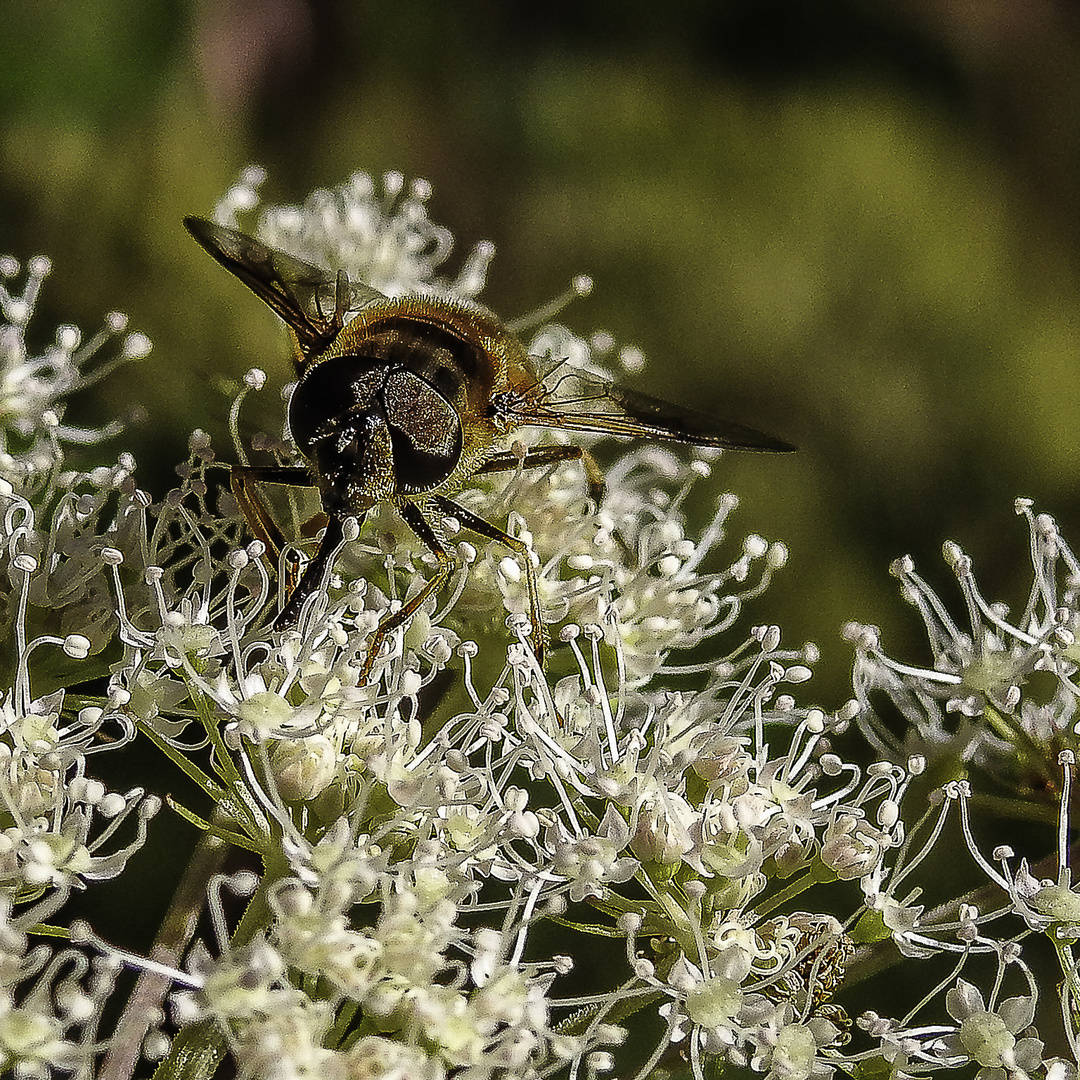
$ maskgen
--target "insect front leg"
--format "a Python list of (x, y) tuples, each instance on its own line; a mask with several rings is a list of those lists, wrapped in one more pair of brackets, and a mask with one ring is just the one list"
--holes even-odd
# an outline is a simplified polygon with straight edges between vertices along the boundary
[[(322, 584), (336, 554), (345, 540), (344, 524), (348, 517), (332, 515), (328, 519), (316, 550), (284, 606), (273, 622), (273, 629), (283, 629), (298, 622), (304, 603)], [(362, 524), (364, 515), (360, 514), (357, 521)]]
[[(264, 545), (263, 562), (272, 573), (277, 573), (282, 563), (282, 555), (288, 548), (288, 543), (258, 491), (258, 484), (272, 484), (296, 487), (312, 487), (316, 482), (309, 470), (301, 466), (259, 466), (237, 465), (231, 467), (230, 488), (253, 533)], [(327, 546), (325, 537), (312, 562), (318, 565), (301, 576), (299, 571), (300, 561), (295, 552), (286, 554), (284, 570), (284, 593), (288, 600), (274, 622), (275, 629), (295, 622), (303, 602), (319, 583), (332, 553), (341, 541), (341, 536), (333, 537), (341, 528), (340, 520), (333, 529), (328, 525), (331, 541)]]
[[(256, 485), (267, 483), (289, 486), (313, 486), (315, 482), (308, 469), (298, 466), (258, 466), (236, 465), (230, 467), (230, 488), (243, 514), (254, 534), (265, 546), (263, 562), (271, 572), (277, 573), (283, 552), (287, 546), (287, 541), (258, 492)], [(295, 564), (286, 569), (291, 578), (296, 574)], [(290, 579), (287, 590), (292, 591), (296, 581)]]
[(462, 527), (504, 545), (516, 554), (525, 572), (530, 611), (530, 620), (533, 649), (539, 663), (543, 666), (546, 652), (546, 637), (542, 617), (537, 576), (530, 555), (529, 547), (520, 539), (512, 536), (461, 506), (442, 496), (433, 496), (432, 501), (443, 514), (455, 518)]
[[(368, 642), (366, 655), (359, 674), (358, 685), (366, 685), (374, 663), (388, 635), (411, 618), (414, 613), (434, 594), (446, 584), (452, 571), (452, 560), (439, 536), (415, 503), (408, 502), (398, 508), (402, 518), (437, 559), (437, 568), (432, 577), (399, 609), (383, 616)], [(449, 503), (440, 499), (439, 503)]]

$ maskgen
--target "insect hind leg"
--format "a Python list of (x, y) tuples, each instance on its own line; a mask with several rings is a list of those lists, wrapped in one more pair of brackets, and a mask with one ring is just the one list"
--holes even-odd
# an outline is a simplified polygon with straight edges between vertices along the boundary
[(603, 500), (606, 484), (603, 473), (592, 454), (584, 448), (576, 445), (558, 445), (533, 448), (520, 455), (511, 450), (495, 453), (477, 469), (475, 475), (514, 470), (518, 468), (525, 469), (541, 468), (568, 461), (580, 460), (586, 477), (587, 492), (590, 499), (598, 508)]

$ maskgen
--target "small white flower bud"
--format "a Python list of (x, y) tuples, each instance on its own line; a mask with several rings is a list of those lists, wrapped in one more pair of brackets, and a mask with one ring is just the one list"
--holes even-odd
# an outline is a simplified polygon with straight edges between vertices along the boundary
[(445, 636), (441, 634), (434, 634), (428, 638), (424, 645), (425, 652), (440, 666), (445, 665), (453, 655), (450, 645)]
[(134, 332), (126, 336), (121, 350), (125, 359), (136, 360), (145, 358), (152, 350), (152, 341), (144, 332)]
[(885, 799), (879, 807), (877, 817), (878, 823), (882, 828), (891, 829), (895, 826), (899, 818), (899, 806), (893, 799)]
[(250, 560), (248, 553), (244, 550), (240, 549), (229, 552), (227, 559), (227, 564), (232, 571), (241, 571), (247, 566)]
[(71, 352), (78, 347), (81, 341), (81, 333), (78, 327), (69, 324), (58, 326), (56, 337), (56, 342), (59, 348), (65, 352)]
[(160, 1061), (166, 1057), (171, 1048), (171, 1043), (167, 1035), (160, 1030), (154, 1030), (144, 1038), (141, 1050), (143, 1057), (152, 1062)]
[(67, 790), (68, 797), (73, 801), (91, 804), (99, 799), (104, 792), (104, 788), (94, 797), (95, 793), (89, 791), (89, 785), (91, 781), (84, 777), (75, 777), (68, 783)]
[(743, 549), (746, 554), (753, 558), (757, 558), (762, 556), (768, 551), (768, 544), (760, 535), (752, 534), (744, 538)]
[(788, 560), (789, 556), (789, 552), (787, 546), (781, 542), (774, 542), (769, 548), (766, 561), (769, 568), (773, 570), (777, 570), (783, 568)]
[(91, 643), (89, 639), (83, 635), (79, 634), (69, 634), (64, 641), (63, 650), (69, 657), (77, 659), (85, 659), (89, 654)]
[(270, 750), (271, 770), (275, 778), (281, 797), (288, 802), (306, 801), (316, 798), (329, 786), (337, 774), (338, 756), (336, 748), (329, 738), (320, 734), (303, 738), (275, 741)]
[(638, 346), (628, 345), (621, 348), (618, 355), (619, 361), (623, 369), (629, 373), (634, 374), (641, 372), (644, 368), (646, 363), (645, 353)]
[[(253, 894), (259, 883), (260, 879), (256, 874), (250, 871), (242, 870), (235, 873), (226, 879), (228, 886), (235, 896), (248, 896)], [(266, 961), (271, 964), (281, 960), (268, 947)]]
[(125, 809), (126, 802), (123, 796), (116, 793), (110, 793), (100, 799), (98, 806), (98, 810), (104, 817), (109, 818), (115, 817)]
[(422, 685), (422, 678), (418, 672), (411, 670), (406, 670), (401, 676), (399, 681), (398, 690), (403, 696), (412, 697), (418, 693)]
[(849, 722), (859, 715), (861, 707), (856, 699), (849, 699), (836, 713), (837, 719), (842, 721)]

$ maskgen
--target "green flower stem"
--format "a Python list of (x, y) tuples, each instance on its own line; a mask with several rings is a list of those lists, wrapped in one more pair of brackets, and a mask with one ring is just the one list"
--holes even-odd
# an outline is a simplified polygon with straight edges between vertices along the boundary
[(815, 885), (829, 883), (836, 880), (836, 873), (816, 858), (810, 865), (806, 872), (781, 891), (755, 905), (755, 911), (759, 917), (764, 917), (779, 908)]
[[(155, 962), (175, 967), (179, 965), (192, 939), (205, 901), (208, 881), (222, 868), (229, 846), (211, 833), (202, 836), (185, 870), (162, 924), (150, 955)], [(117, 1032), (98, 1080), (126, 1080), (133, 1075), (139, 1061), (140, 1049), (154, 1010), (162, 1006), (171, 983), (167, 977), (152, 971), (144, 971), (140, 976), (117, 1027)], [(198, 1053), (193, 1060), (209, 1064), (212, 1059), (214, 1068), (225, 1052), (223, 1044), (216, 1059)]]

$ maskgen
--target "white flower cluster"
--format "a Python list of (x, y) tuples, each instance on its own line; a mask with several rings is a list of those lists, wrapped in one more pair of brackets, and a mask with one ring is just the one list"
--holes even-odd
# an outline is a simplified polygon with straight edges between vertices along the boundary
[(30, 355), (25, 333), (41, 288), (52, 267), (47, 257), (37, 256), (28, 262), (20, 293), (13, 288), (24, 268), (11, 256), (0, 256), (0, 413), (0, 475), (19, 485), (24, 492), (39, 492), (62, 459), (59, 443), (92, 443), (121, 431), (121, 425), (114, 420), (97, 429), (76, 428), (62, 423), (66, 397), (102, 379), (119, 364), (145, 357), (152, 347), (148, 338), (140, 332), (126, 333), (114, 358), (100, 363), (99, 354), (110, 340), (126, 331), (127, 317), (115, 311), (107, 316), (104, 327), (85, 342), (79, 329), (72, 325), (59, 326), (53, 343), (39, 355)]
[[(763, 963), (754, 903), (768, 887), (768, 866), (795, 875), (821, 859), (837, 881), (871, 873), (902, 838), (894, 810), (906, 782), (901, 770), (880, 767), (864, 779), (818, 749), (826, 732), (851, 718), (798, 709), (782, 688), (809, 678), (802, 654), (782, 651), (777, 628), (762, 628), (718, 665), (698, 693), (641, 692), (629, 684), (616, 603), (607, 610), (607, 625), (565, 623), (560, 633), (562, 676), (551, 685), (513, 617), (519, 640), (506, 649), (505, 630), (478, 621), (482, 644), (461, 637), (467, 621), (454, 609), (428, 613), (397, 633), (364, 686), (358, 680), (381, 605), (366, 608), (374, 587), (344, 578), (332, 583), (297, 630), (269, 636), (263, 622), (268, 576), (254, 550), (232, 550), (217, 581), (191, 570), (174, 538), (170, 553), (182, 572), (150, 574), (160, 606), (137, 627), (124, 617), (125, 658), (111, 682), (147, 731), (180, 754), (204, 738), (216, 746), (217, 773), (202, 782), (230, 790), (234, 830), (245, 847), (284, 852), (289, 872), (264, 882), (271, 920), (255, 942), (222, 943), (219, 961), (202, 960), (182, 1009), (184, 1019), (217, 1018), (241, 1063), (290, 1034), (290, 1061), (317, 1061), (321, 1075), (351, 1075), (356, 1049), (334, 1055), (321, 1050), (336, 1016), (364, 1017), (380, 1034), (429, 1048), (425, 1075), (538, 1076), (555, 1061), (578, 1062), (624, 1036), (606, 1017), (623, 1003), (657, 990), (674, 1010), (669, 1042), (689, 1033), (683, 950), (657, 957), (647, 971), (626, 928), (629, 964), (616, 984), (564, 1001), (554, 991), (573, 965), (569, 958), (525, 959), (533, 926), (589, 903), (613, 919), (629, 910), (691, 948), (695, 970), (706, 972), (739, 941), (747, 965), (741, 981), (779, 988), (771, 1022), (807, 990), (790, 991), (787, 980), (808, 949), (843, 948), (840, 924), (817, 927), (779, 961), (772, 945)], [(222, 532), (204, 504), (212, 453), (196, 438), (182, 488), (169, 498), (154, 536), (186, 536), (209, 574), (211, 546)], [(777, 724), (793, 733), (782, 757), (769, 759), (764, 728)], [(744, 992), (735, 985), (736, 1008), (724, 1029), (735, 1053)], [(633, 882), (648, 889), (629, 909), (616, 890)], [(315, 1002), (297, 997), (296, 979), (324, 987)], [(829, 794), (811, 788), (824, 770), (833, 778)], [(447, 674), (460, 665), (459, 690), (444, 689)], [(479, 664), (483, 652), (504, 654), (501, 665)]]
[[(494, 541), (471, 542), (445, 522), (458, 566), (447, 589), (367, 656), (379, 619), (422, 586), (430, 556), (385, 513), (371, 514), (362, 535), (348, 522), (338, 559), (294, 628), (271, 629), (281, 592), (247, 534), (207, 436), (195, 432), (178, 488), (156, 504), (134, 485), (132, 460), (82, 472), (64, 468), (60, 439), (29, 412), (8, 425), (49, 455), (43, 467), (11, 464), (0, 481), (0, 568), (11, 585), (2, 602), (12, 644), (0, 738), (0, 1071), (26, 1077), (96, 1076), (107, 1052), (109, 1077), (145, 1075), (132, 1047), (164, 1062), (168, 1075), (205, 1078), (226, 1052), (241, 1077), (336, 1080), (524, 1080), (552, 1076), (705, 1076), (730, 1067), (777, 1080), (824, 1080), (838, 1072), (903, 1076), (976, 1066), (981, 1080), (1074, 1075), (1031, 1032), (1037, 987), (1018, 944), (991, 938), (977, 902), (926, 914), (913, 880), (956, 806), (974, 862), (1011, 900), (994, 918), (1020, 913), (1035, 933), (1080, 924), (1066, 872), (1046, 882), (1004, 850), (985, 860), (973, 838), (966, 781), (953, 780), (913, 829), (903, 813), (926, 764), (846, 761), (840, 748), (854, 721), (890, 752), (869, 711), (870, 694), (884, 685), (931, 744), (943, 725), (932, 691), (947, 677), (966, 719), (992, 707), (1033, 731), (1038, 719), (997, 683), (977, 689), (951, 623), (952, 652), (929, 675), (888, 662), (863, 628), (855, 699), (830, 712), (795, 702), (817, 653), (783, 648), (779, 627), (746, 625), (744, 610), (786, 560), (785, 548), (750, 534), (724, 556), (735, 497), (723, 496), (701, 536), (691, 535), (682, 511), (710, 464), (650, 447), (629, 447), (606, 472), (606, 497), (594, 507), (575, 463), (515, 473), (462, 494), (468, 510), (508, 525), (532, 555), (554, 640), (546, 671), (531, 650), (521, 567)], [(69, 945), (29, 944), (46, 919), (66, 918), (71, 892), (122, 872), (160, 804), (140, 790), (113, 795), (92, 774), (96, 752), (121, 752), (136, 738), (154, 743), (216, 807), (207, 818), (174, 803), (186, 819), (257, 860), (259, 870), (222, 875), (195, 858), (177, 895), (196, 898), (187, 926), (205, 902), (210, 931), (142, 960), (69, 919)], [(482, 245), (455, 281), (435, 277), (451, 236), (426, 218), (427, 185), (356, 176), (340, 189), (262, 215), (261, 239), (387, 291), (479, 292), (492, 251)], [(1021, 651), (1068, 680), (1069, 598), (1053, 590), (1051, 566), (1067, 549), (1040, 524), (1039, 587), (1017, 632), (967, 588), (982, 658)], [(909, 1010), (850, 991), (849, 975), (890, 939), (911, 965), (950, 957), (955, 966)], [(538, 357), (602, 367), (609, 343), (546, 325), (531, 342)], [(156, 1002), (142, 981), (113, 1030), (101, 1021), (122, 961), (162, 984)], [(217, 211), (223, 223), (256, 206), (260, 173), (248, 172)], [(980, 957), (995, 961), (986, 993), (959, 970)], [(901, 575), (927, 612), (943, 613), (905, 564)], [(8, 353), (24, 328), (5, 308)], [(1058, 700), (1047, 706), (1059, 733), (1068, 718)], [(230, 911), (229, 892), (249, 900), (242, 919)]]
[[(1032, 580), (1029, 594), (1019, 616), (1012, 618), (1006, 604), (988, 602), (980, 593), (969, 557), (954, 543), (945, 544), (944, 554), (960, 585), (967, 625), (958, 625), (941, 599), (916, 572), (911, 557), (899, 558), (891, 570), (901, 583), (903, 597), (917, 609), (925, 626), (932, 657), (931, 667), (919, 667), (890, 659), (883, 651), (878, 628), (851, 623), (844, 632), (856, 647), (855, 692), (861, 705), (859, 725), (877, 752), (888, 755), (918, 753), (930, 760), (958, 760), (978, 765), (1022, 789), (1055, 782), (1058, 749), (1076, 749), (1074, 727), (1080, 691), (1075, 678), (1080, 665), (1077, 635), (1080, 630), (1080, 564), (1049, 515), (1033, 513), (1030, 499), (1017, 499), (1014, 507), (1029, 527)], [(881, 703), (887, 700), (904, 720), (903, 736), (898, 739), (881, 719)]]
[[(100, 656), (114, 636), (115, 604), (110, 596), (104, 559), (111, 543), (130, 544), (129, 517), (143, 514), (149, 501), (130, 480), (134, 462), (124, 454), (115, 466), (80, 472), (63, 469), (62, 441), (90, 441), (113, 430), (110, 424), (96, 432), (67, 428), (60, 422), (65, 394), (93, 380), (80, 370), (110, 335), (123, 328), (123, 316), (109, 316), (110, 328), (81, 348), (75, 327), (61, 327), (54, 346), (41, 357), (28, 357), (24, 334), (48, 262), (34, 259), (21, 297), (0, 286), (0, 364), (4, 398), (0, 418), (0, 570), (7, 585), (0, 599), (9, 645), (3, 652), (6, 685), (0, 698), (0, 1071), (15, 1067), (17, 1076), (49, 1076), (55, 1071), (84, 1074), (100, 1048), (97, 1029), (118, 970), (111, 957), (91, 961), (77, 950), (30, 944), (28, 934), (64, 909), (75, 891), (121, 874), (147, 838), (149, 822), (160, 809), (160, 799), (137, 788), (120, 795), (89, 773), (94, 754), (106, 747), (121, 749), (135, 737), (135, 725), (113, 699), (88, 699), (64, 690), (65, 683), (77, 683), (82, 666), (101, 672)], [(142, 335), (130, 334), (117, 359), (143, 356), (150, 347)], [(8, 280), (19, 272), (14, 260), (4, 259), (0, 271)]]
[[(260, 211), (257, 234), (264, 243), (328, 271), (344, 270), (353, 278), (390, 297), (417, 292), (473, 298), (482, 290), (495, 247), (488, 241), (476, 245), (453, 280), (439, 277), (437, 271), (451, 253), (454, 241), (450, 230), (429, 220), (426, 204), (432, 192), (427, 181), (416, 179), (406, 188), (405, 178), (398, 172), (387, 173), (378, 184), (367, 174), (359, 171), (337, 189), (314, 191), (302, 206), (267, 206)], [(259, 205), (259, 188), (266, 178), (262, 168), (248, 168), (217, 205), (213, 218), (221, 224), (237, 228), (239, 218)]]

